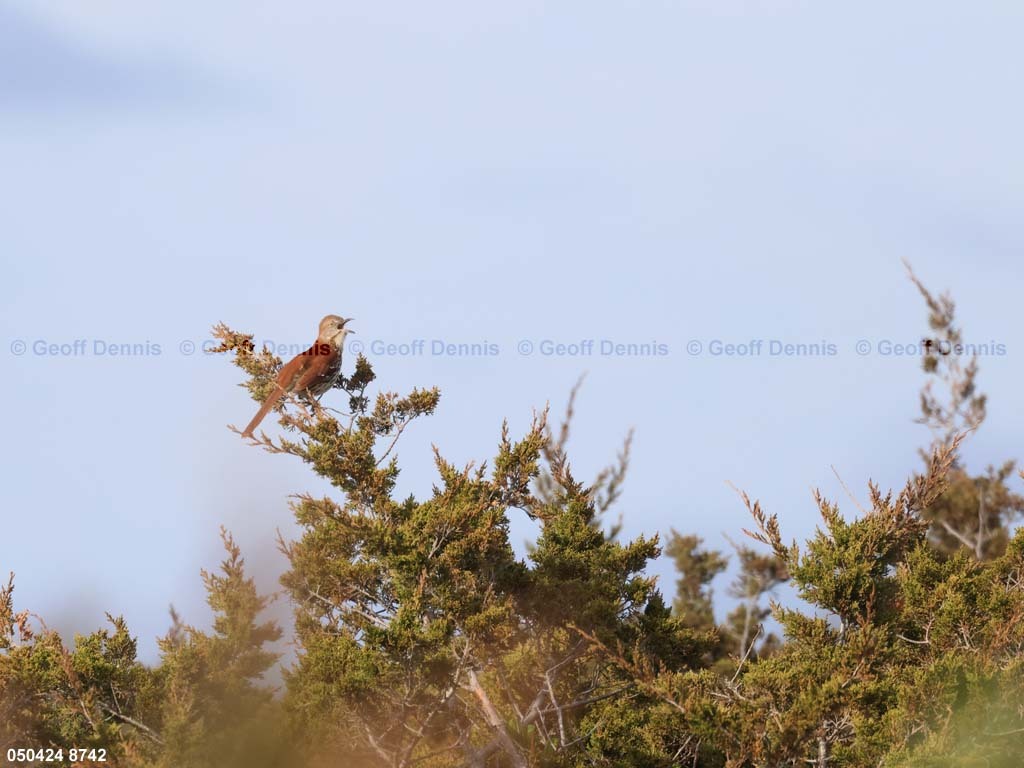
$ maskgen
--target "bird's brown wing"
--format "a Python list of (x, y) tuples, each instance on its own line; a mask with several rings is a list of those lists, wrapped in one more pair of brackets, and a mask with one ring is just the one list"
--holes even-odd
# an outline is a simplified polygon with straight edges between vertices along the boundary
[(253, 437), (253, 431), (262, 421), (270, 410), (275, 407), (285, 394), (293, 392), (302, 394), (312, 390), (316, 394), (321, 394), (325, 388), (321, 384), (328, 378), (334, 379), (330, 374), (333, 368), (337, 367), (341, 353), (339, 349), (331, 345), (316, 344), (305, 352), (297, 356), (283, 366), (277, 377), (275, 390), (264, 401), (256, 415), (242, 433), (242, 437)]
[(305, 354), (311, 355), (305, 368), (296, 380), (293, 391), (301, 393), (313, 389), (317, 394), (322, 393), (324, 387), (319, 385), (327, 378), (332, 378), (331, 373), (339, 360), (340, 351), (332, 345), (318, 345)]
[(283, 366), (277, 377), (276, 382), (281, 389), (285, 392), (301, 391), (299, 384), (301, 380), (307, 372), (313, 360), (313, 352), (315, 348), (311, 348), (295, 357)]

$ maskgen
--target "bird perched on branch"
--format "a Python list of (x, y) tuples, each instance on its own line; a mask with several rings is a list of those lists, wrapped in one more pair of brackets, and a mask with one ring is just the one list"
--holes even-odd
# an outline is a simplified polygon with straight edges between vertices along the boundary
[(262, 421), (270, 410), (275, 407), (285, 394), (294, 393), (308, 400), (317, 400), (337, 383), (340, 376), (344, 338), (352, 331), (345, 326), (353, 319), (328, 314), (320, 322), (317, 340), (310, 348), (295, 357), (282, 367), (276, 378), (275, 388), (265, 400), (257, 413), (242, 433), (242, 437), (253, 437), (253, 431)]

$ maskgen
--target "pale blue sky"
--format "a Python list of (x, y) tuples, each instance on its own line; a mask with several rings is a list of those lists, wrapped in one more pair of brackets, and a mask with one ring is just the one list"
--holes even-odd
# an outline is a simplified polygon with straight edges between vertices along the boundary
[[(519, 431), (549, 398), (558, 410), (579, 374), (590, 372), (579, 401), (575, 464), (589, 474), (613, 456), (626, 429), (636, 426), (634, 465), (621, 505), (626, 531), (694, 530), (719, 547), (748, 520), (726, 481), (734, 482), (780, 515), (785, 535), (805, 536), (817, 523), (810, 487), (842, 496), (830, 464), (860, 496), (866, 482), (901, 485), (927, 435), (913, 422), (921, 376), (916, 358), (856, 354), (858, 339), (914, 341), (924, 330), (924, 309), (899, 262), (906, 257), (935, 289), (953, 287), (970, 340), (1002, 342), (1007, 353), (981, 361), (991, 418), (966, 451), (973, 467), (1022, 455), (1021, 261), (1024, 172), (1019, 4), (754, 2), (375, 3), (303, 1), (290, 3), (0, 0), (0, 223), (3, 232), (1, 395), (8, 408), (0, 571), (17, 571), (17, 602), (68, 628), (93, 629), (108, 611), (125, 614), (150, 659), (172, 600), (188, 620), (207, 621), (198, 571), (219, 561), (217, 526), (233, 528), (263, 586), (273, 588), (283, 563), (272, 546), (275, 527), (291, 532), (288, 493), (325, 490), (300, 464), (249, 448), (223, 426), (244, 423), (254, 410), (227, 361), (180, 354), (181, 341), (201, 342), (218, 319), (281, 343), (305, 343), (328, 311), (355, 317), (359, 340), (491, 342), (501, 353), (485, 358), (372, 356), (382, 383), (399, 390), (436, 384), (445, 392), (438, 415), (410, 429), (401, 450), (402, 491), (430, 492), (432, 441), (455, 462), (491, 457), (503, 416)], [(826, 358), (711, 357), (710, 341), (834, 342), (838, 354)], [(588, 339), (667, 344), (668, 355), (645, 358), (544, 356), (540, 342)], [(160, 355), (116, 360), (93, 355), (95, 341), (160, 344)], [(88, 355), (37, 355), (34, 344), (88, 340)], [(522, 339), (537, 345), (532, 356), (518, 353)]]

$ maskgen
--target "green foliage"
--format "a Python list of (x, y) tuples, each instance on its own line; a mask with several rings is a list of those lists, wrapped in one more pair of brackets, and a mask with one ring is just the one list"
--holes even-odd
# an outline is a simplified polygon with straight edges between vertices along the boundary
[(687, 626), (709, 631), (715, 627), (711, 586), (712, 580), (728, 566), (728, 560), (720, 552), (702, 549), (702, 540), (694, 535), (683, 535), (672, 528), (664, 551), (672, 560), (678, 575), (673, 609)]
[[(869, 503), (854, 517), (815, 493), (821, 523), (807, 542), (784, 542), (780, 520), (740, 493), (754, 523), (748, 534), (760, 547), (734, 543), (736, 572), (727, 593), (735, 603), (719, 625), (711, 583), (727, 569), (728, 558), (694, 536), (671, 530), (664, 550), (679, 572), (670, 606), (648, 570), (661, 551), (659, 536), (620, 539), (621, 526), (604, 519), (620, 495), (630, 458), (630, 437), (614, 462), (586, 483), (575, 476), (567, 452), (576, 389), (558, 430), (541, 411), (517, 439), (503, 423), (492, 459), (458, 468), (434, 450), (435, 486), (424, 496), (396, 497), (396, 444), (407, 427), (439, 406), (438, 389), (367, 394), (376, 374), (363, 356), (337, 386), (347, 394), (347, 412), (284, 397), (278, 409), (282, 436), (254, 441), (269, 452), (297, 457), (333, 486), (338, 496), (297, 495), (291, 505), (300, 535), (278, 543), (289, 564), (281, 580), (294, 611), (296, 658), (279, 693), (261, 681), (278, 659), (267, 647), (282, 636), (277, 624), (259, 620), (269, 601), (258, 593), (232, 537), (222, 530), (226, 556), (218, 572), (201, 572), (214, 618), (209, 632), (185, 624), (174, 614), (155, 666), (138, 663), (135, 642), (122, 618), (66, 647), (59, 635), (13, 602), (13, 578), (0, 592), (0, 748), (78, 745), (108, 749), (108, 765), (130, 768), (318, 768), (342, 764), (359, 768), (904, 768), (1017, 766), (1024, 751), (1024, 531), (1012, 531), (1024, 499), (1010, 489), (1013, 462), (972, 476), (957, 456), (964, 435), (984, 420), (986, 400), (975, 389), (977, 365), (930, 354), (924, 370), (949, 391), (944, 399), (925, 385), (921, 418), (934, 432), (925, 467), (896, 494), (869, 485)], [(257, 401), (266, 396), (282, 362), (266, 350), (256, 354), (251, 337), (221, 326), (214, 329)], [(949, 297), (935, 298), (914, 278), (929, 307), (935, 349), (962, 342)], [(520, 557), (508, 538), (516, 515), (531, 521), (537, 534)], [(786, 581), (803, 602), (784, 606), (767, 600)]]
[(972, 475), (960, 467), (951, 469), (947, 491), (925, 510), (923, 517), (932, 523), (929, 533), (930, 542), (939, 551), (949, 555), (963, 549), (978, 559), (990, 559), (998, 556), (1006, 549), (1012, 523), (1024, 514), (1024, 497), (1012, 490), (1007, 483), (1015, 474), (1015, 462), (1009, 461), (998, 467), (988, 467), (984, 474)]
[(787, 641), (771, 655), (742, 662), (731, 676), (693, 671), (675, 672), (638, 665), (621, 654), (607, 652), (647, 692), (675, 711), (675, 734), (688, 734), (702, 749), (698, 764), (740, 766), (1012, 765), (1024, 749), (1024, 689), (1021, 678), (1024, 643), (1024, 530), (1012, 539), (1004, 556), (982, 563), (963, 553), (948, 558), (927, 544), (925, 523), (914, 512), (940, 496), (953, 452), (947, 449), (930, 462), (930, 474), (914, 480), (897, 496), (871, 489), (872, 506), (859, 520), (844, 520), (836, 506), (818, 497), (824, 526), (803, 550), (783, 546), (777, 522), (751, 504), (758, 527), (755, 535), (785, 556), (794, 584), (816, 613), (775, 606), (774, 616), (784, 629)]
[(729, 591), (730, 595), (740, 602), (728, 616), (725, 625), (721, 630), (726, 641), (725, 649), (732, 658), (756, 658), (770, 654), (777, 649), (781, 641), (774, 633), (765, 630), (765, 622), (771, 614), (771, 607), (762, 603), (762, 598), (770, 593), (779, 585), (788, 581), (789, 575), (785, 563), (773, 553), (761, 553), (748, 546), (734, 545), (740, 562), (740, 571)]
[(0, 712), (0, 750), (4, 755), (9, 747), (59, 747), (70, 744), (105, 749), (116, 759), (130, 753), (130, 747), (122, 741), (123, 730), (140, 708), (140, 690), (144, 689), (148, 672), (136, 659), (136, 645), (122, 618), (108, 617), (112, 629), (101, 629), (88, 636), (76, 636), (74, 649), (66, 648), (59, 634), (43, 625), (37, 630), (31, 629), (32, 617), (27, 611), (13, 612), (13, 575), (6, 587), (0, 590)]
[[(629, 449), (590, 486), (574, 479), (564, 450), (567, 427), (555, 438), (548, 428), (546, 413), (537, 414), (523, 438), (514, 441), (504, 424), (492, 464), (457, 468), (435, 452), (438, 483), (427, 500), (392, 498), (395, 461), (385, 462), (405, 424), (437, 406), (436, 389), (405, 396), (379, 395), (373, 412), (358, 403), (347, 425), (325, 414), (284, 422), (303, 434), (299, 442), (263, 443), (268, 450), (297, 454), (346, 494), (344, 501), (300, 497), (293, 509), (304, 534), (297, 542), (281, 542), (291, 567), (282, 579), (297, 609), (296, 632), (301, 658), (288, 677), (287, 705), (294, 724), (321, 748), (307, 751), (308, 760), (339, 749), (368, 765), (563, 764), (594, 748), (589, 740), (604, 723), (593, 714), (633, 686), (615, 667), (604, 662), (582, 635), (630, 647), (630, 653), (677, 666), (698, 662), (707, 642), (672, 617), (644, 568), (660, 552), (657, 538), (621, 542), (601, 525), (601, 511), (617, 494)], [(516, 557), (509, 542), (509, 514), (517, 512), (540, 522), (540, 532), (526, 561)]]
[(151, 716), (161, 735), (162, 754), (155, 764), (162, 766), (217, 766), (274, 765), (274, 746), (284, 738), (278, 731), (279, 709), (271, 700), (272, 691), (258, 684), (260, 677), (275, 663), (277, 656), (264, 648), (282, 636), (275, 622), (258, 622), (257, 618), (269, 601), (257, 593), (253, 580), (245, 576), (243, 559), (233, 538), (222, 528), (222, 539), (227, 554), (219, 573), (202, 572), (210, 606), (215, 612), (212, 634), (181, 623), (176, 614), (171, 631), (159, 642), (161, 661), (150, 681)]
[(219, 574), (202, 573), (211, 607), (215, 610), (214, 633), (206, 634), (175, 619), (171, 632), (160, 642), (161, 664), (150, 668), (136, 661), (137, 646), (123, 618), (107, 616), (112, 628), (77, 637), (71, 648), (66, 647), (58, 634), (44, 626), (33, 630), (31, 613), (13, 611), (13, 578), (0, 594), (0, 755), (11, 747), (64, 749), (64, 758), (56, 764), (70, 765), (69, 747), (106, 749), (106, 765), (199, 768), (207, 766), (239, 766), (284, 765), (285, 744), (279, 708), (258, 680), (277, 659), (262, 646), (281, 637), (274, 623), (257, 623), (256, 616), (267, 604), (244, 573), (242, 558), (234, 540), (224, 531), (223, 538), (228, 555)]

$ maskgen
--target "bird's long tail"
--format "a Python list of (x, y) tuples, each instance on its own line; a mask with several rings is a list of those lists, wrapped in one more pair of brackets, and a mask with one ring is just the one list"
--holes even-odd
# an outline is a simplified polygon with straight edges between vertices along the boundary
[(278, 385), (272, 394), (268, 396), (261, 406), (259, 410), (242, 433), (243, 438), (247, 437), (252, 438), (254, 429), (258, 427), (269, 411), (276, 406), (285, 393), (285, 390)]

